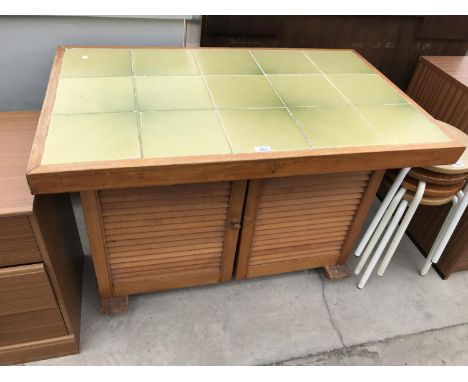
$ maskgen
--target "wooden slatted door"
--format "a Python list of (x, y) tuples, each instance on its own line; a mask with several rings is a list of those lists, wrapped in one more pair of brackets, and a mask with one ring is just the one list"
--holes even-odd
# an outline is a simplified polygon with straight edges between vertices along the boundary
[(250, 180), (249, 184), (239, 248), (236, 276), (239, 279), (334, 265), (344, 263), (361, 227), (378, 186), (382, 178), (383, 171), (372, 173), (368, 172), (277, 178), (262, 180)]
[(125, 189), (109, 190), (82, 193), (82, 199), (101, 297), (121, 296), (143, 292), (215, 283), (231, 279), (246, 187), (246, 181), (238, 181)]

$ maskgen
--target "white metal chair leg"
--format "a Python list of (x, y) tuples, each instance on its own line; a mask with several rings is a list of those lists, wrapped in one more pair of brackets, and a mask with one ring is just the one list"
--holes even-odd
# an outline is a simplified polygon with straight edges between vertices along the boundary
[(383, 252), (387, 244), (394, 232), (408, 204), (407, 200), (403, 200), (399, 205), (397, 210), (391, 221), (389, 226), (386, 231), (373, 256), (366, 269), (361, 279), (358, 284), (358, 288), (362, 289), (366, 284), (371, 274)]
[(432, 262), (434, 258), (434, 255), (440, 245), (441, 240), (445, 233), (448, 225), (452, 218), (453, 218), (453, 214), (456, 209), (456, 206), (460, 198), (459, 197), (460, 192), (452, 198), (452, 206), (448, 213), (446, 218), (432, 246), (430, 251), (427, 256), (426, 260), (423, 267), (421, 268), (420, 273), (421, 276), (425, 276), (431, 268)]
[(396, 233), (378, 269), (377, 274), (382, 277), (401, 240), (408, 226), (411, 221), (414, 214), (422, 199), (426, 185), (426, 182), (420, 181), (417, 188), (414, 198), (409, 205), (409, 207), (401, 223), (399, 228)]
[[(435, 243), (437, 242), (437, 246), (439, 244), (442, 236), (445, 231), (450, 220), (453, 216), (453, 214), (456, 210), (455, 207), (459, 201), (463, 198), (463, 191), (459, 191), (452, 199), (452, 206), (448, 214), (446, 220), (445, 220), (437, 237)], [(447, 218), (451, 217), (448, 220)]]
[(380, 222), (372, 236), (370, 241), (359, 261), (354, 271), (357, 276), (361, 271), (374, 248), (388, 223), (406, 191), (406, 188), (401, 188), (394, 197)]
[(387, 209), (387, 208), (393, 199), (406, 175), (407, 175), (411, 168), (410, 167), (401, 169), (384, 199), (382, 203), (367, 229), (354, 253), (357, 257), (361, 256), (361, 255), (375, 230), (377, 227)]
[(451, 219), (446, 228), (432, 259), (432, 263), (437, 263), (441, 256), (461, 218), (468, 205), (468, 182), (464, 188), (463, 193), (463, 197), (459, 201), (456, 206)]

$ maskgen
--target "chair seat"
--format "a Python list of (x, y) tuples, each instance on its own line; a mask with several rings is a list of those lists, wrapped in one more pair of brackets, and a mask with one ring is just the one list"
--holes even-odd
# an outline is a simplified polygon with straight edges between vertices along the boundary
[[(464, 152), (460, 158), (456, 163), (447, 165), (440, 165), (425, 167), (425, 169), (436, 172), (440, 173), (449, 174), (459, 174), (468, 172), (468, 148)], [(446, 123), (439, 121), (448, 132), (452, 138), (458, 141), (468, 147), (468, 139), (468, 135), (462, 131)]]
[(452, 174), (438, 173), (422, 168), (414, 168), (410, 170), (408, 175), (413, 178), (421, 181), (425, 181), (427, 183), (443, 185), (449, 185), (458, 184), (462, 182), (468, 178), (468, 173), (456, 174)]
[[(424, 195), (420, 203), (421, 205), (432, 206), (438, 206), (447, 204), (451, 202), (454, 195), (450, 196), (440, 197), (432, 197)], [(410, 202), (414, 199), (415, 193), (410, 191), (407, 191), (403, 197), (403, 199), (408, 200), (406, 201)]]
[[(427, 183), (424, 192), (424, 196), (435, 197), (450, 197), (454, 195), (465, 186), (465, 180), (456, 184), (444, 185), (435, 184), (431, 183)], [(402, 182), (401, 186), (412, 192), (416, 191), (419, 181), (418, 179), (415, 179), (409, 176), (407, 176)], [(395, 178), (395, 174), (391, 172), (387, 172), (385, 176), (392, 184)]]
[[(433, 206), (437, 206), (446, 204), (450, 203), (452, 199), (454, 194), (447, 196), (429, 196), (425, 193), (421, 201), (421, 205)], [(384, 193), (387, 193), (389, 189), (393, 183), (392, 179), (386, 176), (383, 181), (381, 186)], [(413, 200), (415, 195), (415, 191), (412, 191), (407, 188), (407, 190), (403, 198), (409, 202)]]

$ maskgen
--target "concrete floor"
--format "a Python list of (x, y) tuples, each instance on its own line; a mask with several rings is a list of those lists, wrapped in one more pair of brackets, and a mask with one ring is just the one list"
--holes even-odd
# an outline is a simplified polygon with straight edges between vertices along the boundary
[[(419, 276), (418, 271), (423, 262), (423, 258), (411, 241), (405, 236), (384, 277), (373, 276), (363, 290), (356, 289), (357, 277), (334, 282), (324, 279), (320, 271), (312, 270), (219, 285), (132, 296), (129, 300), (129, 311), (115, 316), (99, 314), (98, 293), (90, 257), (86, 255), (81, 332), (81, 354), (32, 363), (34, 365), (263, 365), (268, 364), (291, 365), (424, 365), (442, 364), (459, 365), (468, 364), (468, 272), (454, 274), (445, 282), (433, 270), (425, 277)], [(356, 259), (353, 255), (349, 261), (350, 268), (354, 267)]]

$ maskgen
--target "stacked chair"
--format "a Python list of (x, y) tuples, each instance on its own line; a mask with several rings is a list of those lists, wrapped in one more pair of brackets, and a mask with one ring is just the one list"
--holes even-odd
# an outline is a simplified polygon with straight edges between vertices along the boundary
[[(355, 255), (361, 258), (354, 271), (356, 275), (360, 274), (369, 258), (371, 258), (358, 284), (358, 288), (363, 288), (384, 252), (385, 254), (377, 271), (378, 276), (383, 275), (419, 205), (437, 206), (450, 203), (452, 206), (420, 272), (422, 276), (426, 275), (430, 269), (432, 264), (438, 262), (468, 203), (468, 149), (466, 149), (462, 156), (456, 163), (449, 165), (442, 165), (423, 168), (407, 168), (387, 171), (382, 186), (387, 193), (381, 205), (355, 251)], [(468, 135), (450, 125), (440, 122), (445, 125), (456, 139), (468, 146)]]

